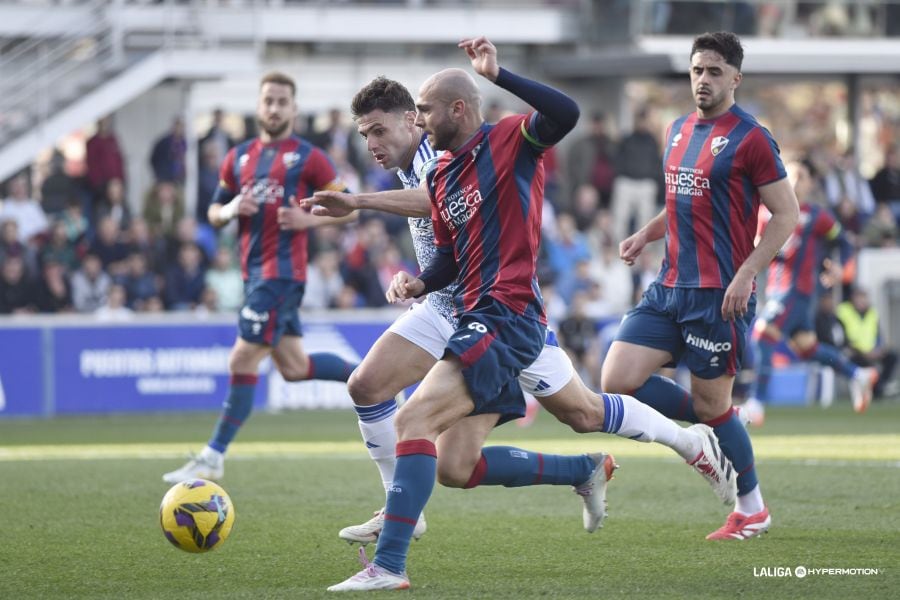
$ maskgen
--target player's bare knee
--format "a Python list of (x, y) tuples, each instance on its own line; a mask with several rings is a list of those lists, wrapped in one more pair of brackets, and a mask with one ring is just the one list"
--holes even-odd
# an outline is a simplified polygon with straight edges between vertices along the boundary
[(307, 379), (306, 373), (301, 373), (301, 371), (294, 369), (282, 369), (278, 371), (281, 373), (283, 379), (288, 382), (296, 382), (303, 381)]
[(629, 375), (629, 373), (619, 369), (604, 369), (601, 375), (601, 387), (603, 392), (608, 393), (612, 393), (627, 394), (632, 392), (643, 384), (643, 381), (637, 381), (634, 376)]
[(437, 467), (437, 480), (442, 486), (454, 488), (463, 488), (469, 480), (475, 465), (463, 464), (457, 461), (449, 463), (442, 463), (439, 459)]
[(815, 345), (817, 341), (815, 333), (810, 331), (799, 331), (794, 334), (791, 339), (792, 342), (801, 353), (811, 350)]
[(230, 353), (228, 363), (229, 372), (233, 374), (248, 374), (257, 372), (258, 365), (247, 352), (242, 351), (238, 348), (234, 348)]
[(277, 365), (277, 367), (284, 380), (290, 382), (294, 382), (303, 381), (309, 379), (310, 365), (309, 361), (307, 359), (306, 361), (298, 362), (286, 365)]
[(383, 390), (379, 390), (378, 384), (365, 368), (357, 368), (351, 375), (347, 384), (349, 394), (356, 405), (363, 406), (374, 405), (387, 399), (383, 397)]

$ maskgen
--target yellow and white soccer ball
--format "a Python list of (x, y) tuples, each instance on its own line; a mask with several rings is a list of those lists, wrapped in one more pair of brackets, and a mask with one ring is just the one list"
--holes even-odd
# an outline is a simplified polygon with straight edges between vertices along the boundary
[(235, 518), (234, 508), (228, 495), (221, 486), (211, 481), (200, 479), (191, 479), (176, 484), (165, 494), (160, 506), (160, 523), (166, 538), (175, 546), (187, 552), (200, 553), (216, 549), (224, 543), (231, 531)]

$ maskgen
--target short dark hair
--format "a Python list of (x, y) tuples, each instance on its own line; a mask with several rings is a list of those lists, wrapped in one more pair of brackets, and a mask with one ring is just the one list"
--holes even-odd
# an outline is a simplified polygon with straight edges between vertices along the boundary
[(292, 98), (296, 96), (296, 85), (294, 79), (284, 73), (276, 71), (267, 73), (263, 76), (260, 82), (260, 89), (267, 83), (289, 86)]
[(694, 39), (690, 55), (691, 58), (696, 53), (701, 51), (710, 50), (719, 54), (725, 59), (726, 63), (733, 66), (740, 72), (743, 58), (743, 49), (740, 39), (734, 33), (723, 31), (710, 33), (708, 32), (698, 36)]
[(408, 89), (398, 82), (380, 75), (364, 87), (355, 95), (351, 103), (351, 111), (354, 119), (378, 109), (388, 113), (399, 110), (406, 111), (416, 111), (415, 103)]

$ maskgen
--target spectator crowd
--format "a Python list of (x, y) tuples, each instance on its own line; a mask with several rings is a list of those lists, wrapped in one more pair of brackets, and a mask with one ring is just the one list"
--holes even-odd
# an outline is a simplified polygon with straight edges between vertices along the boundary
[[(41, 176), (22, 173), (4, 183), (0, 211), (0, 313), (92, 313), (105, 320), (128, 319), (134, 313), (169, 311), (234, 311), (242, 304), (242, 282), (236, 254), (234, 224), (217, 233), (208, 225), (206, 213), (218, 181), (219, 164), (238, 138), (256, 134), (249, 125), (240, 137), (225, 127), (225, 114), (215, 110), (210, 127), (198, 141), (197, 165), (187, 164), (184, 122), (175, 118), (147, 152), (155, 180), (138, 208), (127, 203), (128, 177), (112, 119), (102, 118), (85, 146), (85, 172), (76, 178), (68, 173), (63, 155), (56, 151)], [(538, 271), (550, 319), (588, 381), (597, 385), (606, 326), (613, 327), (655, 277), (661, 260), (662, 247), (649, 248), (633, 268), (618, 260), (618, 244), (657, 213), (663, 205), (661, 124), (651, 107), (637, 110), (631, 130), (622, 136), (613, 135), (607, 116), (599, 112), (587, 115), (581, 136), (546, 155), (546, 193), (543, 240)], [(355, 224), (341, 228), (322, 228), (310, 231), (308, 280), (304, 308), (352, 308), (385, 306), (384, 292), (396, 271), (417, 269), (405, 217), (365, 212)], [(820, 203), (830, 206), (858, 246), (896, 247), (900, 204), (900, 151), (888, 146), (882, 167), (870, 181), (861, 175), (852, 151), (825, 156), (816, 148)], [(396, 177), (370, 161), (349, 118), (336, 109), (323, 116), (324, 127), (315, 130), (312, 119), (297, 122), (299, 133), (328, 152), (342, 178), (354, 190), (382, 190), (400, 186)], [(197, 210), (186, 211), (184, 186), (191, 168), (197, 168)], [(504, 111), (495, 101), (488, 108), (488, 120), (497, 120)]]

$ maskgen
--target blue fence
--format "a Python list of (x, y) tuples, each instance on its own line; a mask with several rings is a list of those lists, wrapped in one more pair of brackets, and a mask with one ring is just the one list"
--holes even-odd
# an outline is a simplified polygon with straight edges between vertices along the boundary
[[(44, 319), (33, 321), (0, 322), (0, 417), (45, 416), (67, 414), (210, 410), (221, 406), (228, 383), (228, 356), (236, 334), (235, 317), (199, 322), (153, 321), (112, 325), (81, 319)], [(341, 316), (304, 319), (304, 344), (308, 351), (332, 350), (352, 360), (359, 360), (397, 315), (394, 311), (340, 320)], [(256, 406), (265, 405), (275, 392), (280, 399), (291, 395), (280, 378), (262, 376), (257, 387)], [(311, 390), (319, 403), (337, 388), (345, 395), (344, 384), (332, 384), (338, 388), (318, 387), (300, 388)], [(347, 407), (342, 396), (331, 403)], [(270, 370), (264, 365), (263, 374)]]

